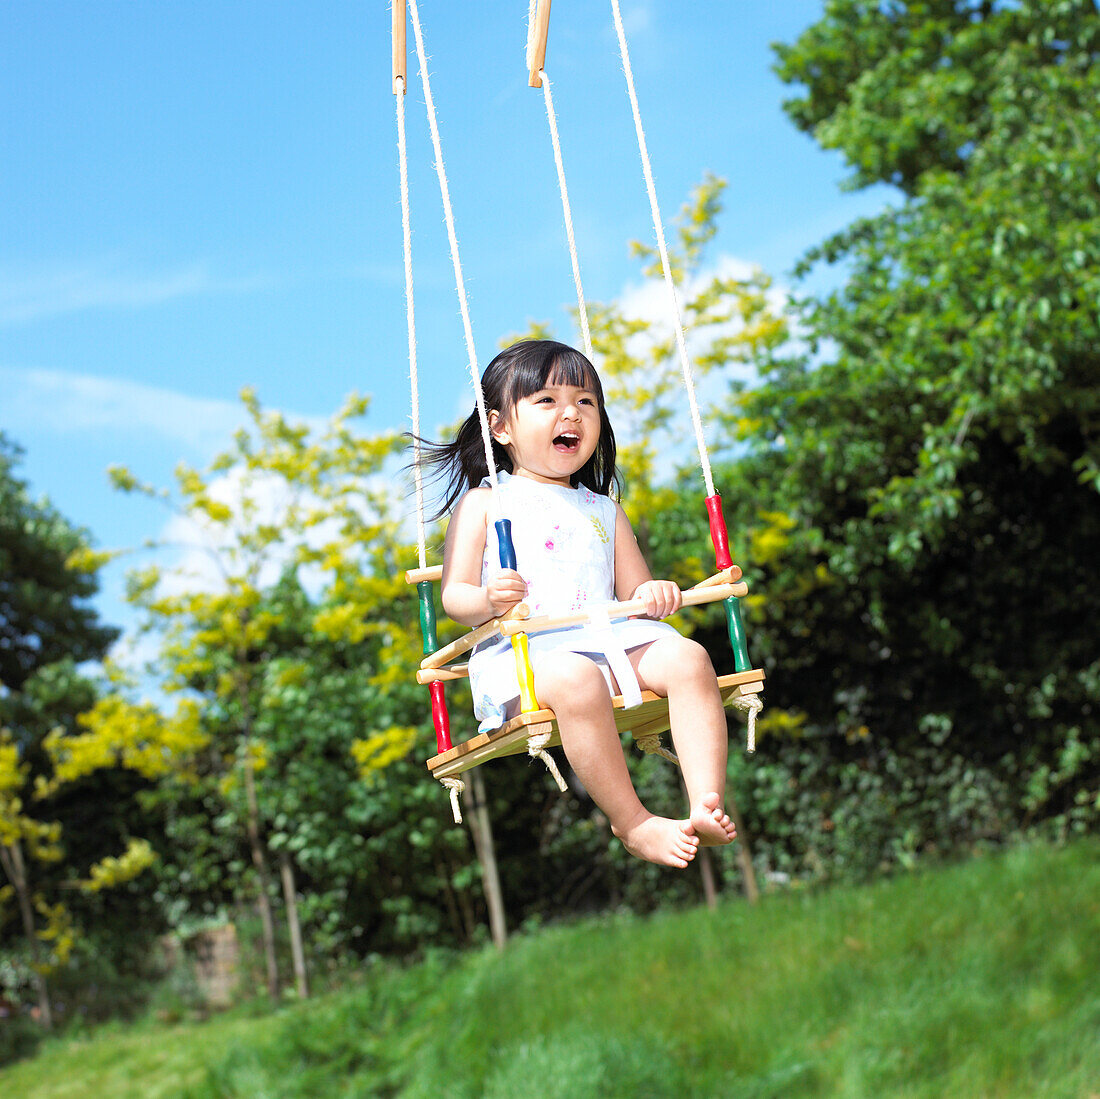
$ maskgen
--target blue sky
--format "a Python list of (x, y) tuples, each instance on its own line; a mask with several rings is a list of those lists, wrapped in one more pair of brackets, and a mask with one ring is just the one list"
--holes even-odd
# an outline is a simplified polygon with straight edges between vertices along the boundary
[[(0, 89), (0, 428), (27, 450), (22, 474), (101, 547), (132, 546), (159, 534), (167, 516), (149, 503), (112, 493), (104, 470), (118, 462), (164, 486), (178, 460), (201, 465), (222, 446), (241, 419), (238, 391), (254, 385), (263, 403), (299, 417), (326, 417), (352, 389), (374, 394), (368, 429), (404, 426), (408, 415), (407, 361), (389, 9), (387, 0), (189, 0), (185, 3), (6, 0), (0, 7), (0, 38), (7, 44)], [(885, 200), (882, 193), (844, 194), (842, 163), (791, 127), (779, 105), (789, 93), (772, 74), (771, 41), (790, 41), (821, 13), (821, 0), (754, 3), (744, 0), (621, 0), (660, 203), (668, 220), (707, 170), (730, 181), (714, 254), (757, 264), (781, 281), (805, 248)], [(419, 0), (479, 359), (487, 363), (502, 336), (543, 320), (568, 340), (572, 284), (542, 97), (525, 82), (526, 0)], [(608, 3), (556, 0), (545, 64), (554, 88), (586, 293), (603, 302), (624, 295), (640, 279), (626, 242), (653, 236)], [(426, 431), (451, 419), (468, 401), (465, 353), (410, 30), (410, 91), (407, 97), (417, 314)], [(108, 622), (129, 622), (121, 600), (122, 566), (110, 567), (99, 604)]]

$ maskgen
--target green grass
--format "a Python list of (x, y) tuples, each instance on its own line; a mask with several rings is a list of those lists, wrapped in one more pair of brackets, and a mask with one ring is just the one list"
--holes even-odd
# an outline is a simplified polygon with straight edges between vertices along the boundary
[(432, 1096), (459, 1097), (770, 1097), (1100, 1097), (1100, 843), (1086, 842), (1062, 849), (1030, 847), (869, 886), (769, 896), (753, 909), (739, 902), (642, 919), (619, 917), (547, 929), (513, 942), (502, 956), (490, 950), (452, 958), (438, 957), (407, 970), (379, 966), (355, 986), (257, 1019), (233, 1015), (205, 1023), (103, 1030), (88, 1039), (52, 1041), (34, 1060), (0, 1070), (0, 1094), (45, 1099), (73, 1096), (150, 1097)]

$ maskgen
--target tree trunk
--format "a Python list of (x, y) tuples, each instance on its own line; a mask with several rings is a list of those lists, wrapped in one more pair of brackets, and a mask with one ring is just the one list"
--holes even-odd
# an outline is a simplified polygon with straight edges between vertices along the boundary
[(247, 808), (247, 831), (253, 864), (256, 870), (258, 882), (257, 908), (260, 915), (269, 994), (276, 1002), (280, 995), (280, 983), (276, 953), (274, 924), (270, 896), (270, 878), (263, 846), (260, 835), (258, 802), (256, 794), (254, 770), (249, 750), (249, 737), (244, 737), (244, 771)]
[(495, 851), (483, 780), (480, 770), (471, 771), (471, 794), (473, 803), (470, 815), (472, 836), (478, 858), (482, 867), (483, 884), (489, 916), (492, 939), (498, 949), (503, 949), (507, 938), (503, 897), (495, 856)]
[(710, 909), (715, 909), (717, 905), (717, 893), (713, 862), (710, 848), (700, 848), (697, 859), (700, 870), (705, 904)]
[(39, 1019), (45, 1029), (52, 1030), (52, 1012), (47, 983), (44, 975), (39, 971), (40, 947), (35, 928), (33, 907), (21, 849), (17, 839), (13, 844), (0, 846), (0, 862), (16, 893), (24, 932), (34, 964), (34, 983), (38, 1001)]
[(294, 870), (290, 859), (285, 850), (280, 852), (281, 874), (291, 947), (297, 994), (302, 999), (308, 998), (309, 994), (307, 974), (301, 931), (296, 902), (296, 894)]
[(727, 810), (737, 830), (737, 856), (743, 879), (745, 895), (749, 903), (755, 904), (759, 898), (759, 891), (752, 859), (750, 843), (734, 799), (731, 795), (727, 793)]

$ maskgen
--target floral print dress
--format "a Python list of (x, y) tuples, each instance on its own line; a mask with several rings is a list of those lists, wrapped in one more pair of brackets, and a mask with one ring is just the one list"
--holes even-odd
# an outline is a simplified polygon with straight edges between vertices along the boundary
[[(532, 617), (588, 612), (589, 623), (528, 635), (531, 656), (548, 651), (570, 651), (587, 654), (600, 666), (610, 686), (612, 672), (628, 706), (640, 704), (640, 689), (625, 652), (677, 631), (665, 623), (644, 618), (608, 621), (605, 608), (614, 601), (614, 555), (616, 507), (613, 501), (582, 486), (575, 488), (546, 484), (498, 472), (498, 499), (502, 517), (511, 520), (518, 570), (529, 586), (524, 602), (530, 607)], [(474, 648), (469, 661), (469, 675), (480, 732), (492, 731), (518, 711), (519, 688), (510, 638), (495, 638)], [(482, 586), (500, 567), (495, 531), (490, 528), (483, 561)]]

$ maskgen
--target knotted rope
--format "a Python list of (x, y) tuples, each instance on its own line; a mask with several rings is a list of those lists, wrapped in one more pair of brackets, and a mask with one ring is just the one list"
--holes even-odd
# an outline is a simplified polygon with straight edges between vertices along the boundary
[(732, 706), (746, 714), (747, 729), (746, 750), (750, 753), (755, 752), (756, 727), (756, 716), (762, 711), (764, 704), (755, 693), (733, 698)]
[(541, 759), (558, 785), (559, 790), (563, 793), (567, 791), (568, 787), (559, 770), (553, 758), (546, 749), (551, 737), (550, 731), (528, 735), (527, 748), (530, 757)]
[(635, 737), (635, 743), (645, 754), (655, 754), (678, 766), (679, 762), (678, 757), (671, 751), (663, 746), (660, 733), (651, 733)]
[(446, 777), (439, 780), (442, 786), (449, 790), (451, 806), (455, 823), (460, 825), (463, 821), (459, 800), (459, 796), (465, 791), (465, 784), (462, 779), (455, 777)]

